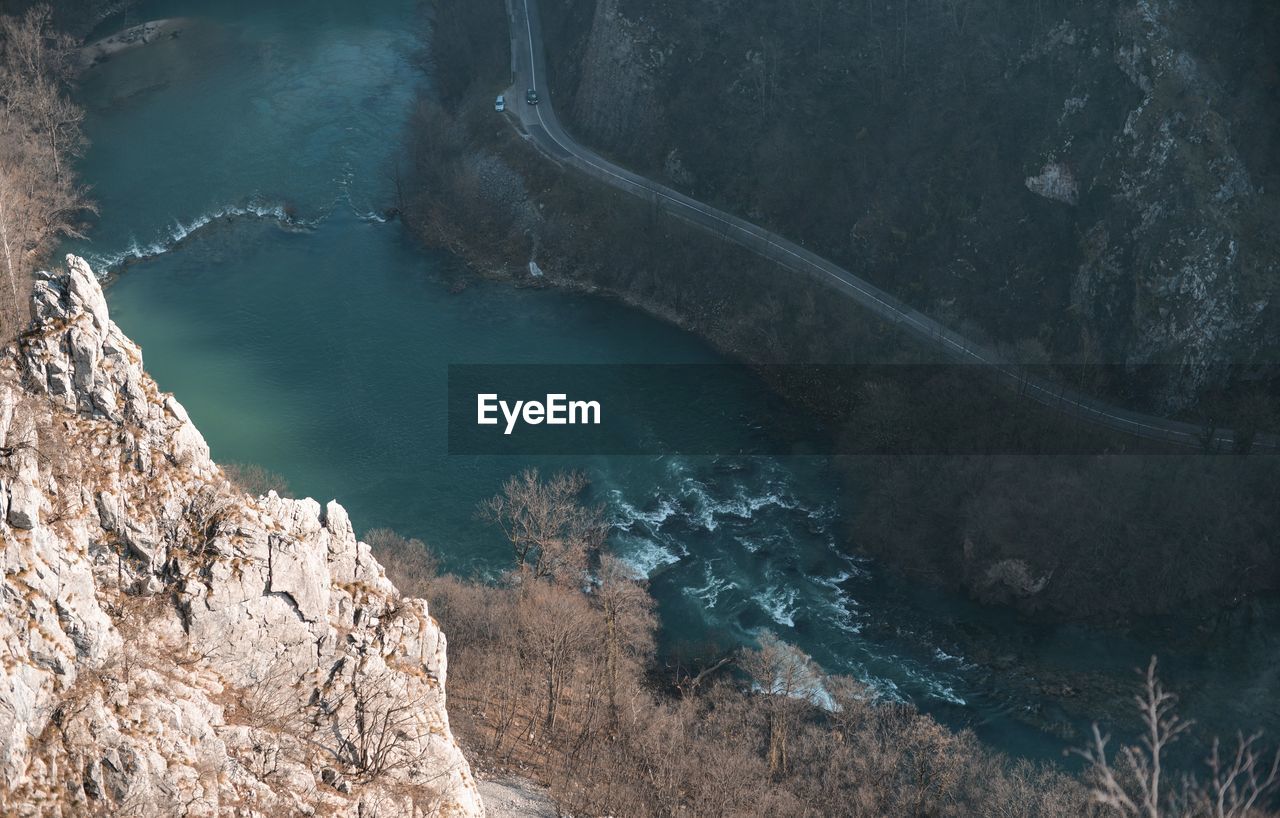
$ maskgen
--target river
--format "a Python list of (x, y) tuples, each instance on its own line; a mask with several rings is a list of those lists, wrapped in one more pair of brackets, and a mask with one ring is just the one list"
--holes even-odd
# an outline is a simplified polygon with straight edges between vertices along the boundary
[[(475, 280), (448, 254), (425, 251), (382, 213), (392, 199), (395, 155), (415, 90), (428, 80), (419, 65), (422, 35), (418, 0), (225, 0), (148, 2), (99, 34), (150, 18), (189, 17), (179, 37), (116, 56), (85, 75), (80, 92), (92, 145), (80, 169), (102, 211), (86, 241), (71, 244), (112, 280), (107, 292), (115, 321), (142, 346), (148, 371), (186, 406), (220, 462), (254, 462), (285, 476), (295, 494), (343, 501), (359, 531), (384, 525), (429, 542), (452, 571), (491, 576), (510, 563), (500, 536), (475, 519), (475, 506), (526, 460), (448, 455), (443, 424), (448, 363), (718, 363), (722, 359), (700, 340), (609, 300)], [(906, 700), (1015, 754), (1053, 759), (1078, 738), (1085, 704), (1062, 689), (1065, 678), (1122, 702), (1154, 643), (1146, 637), (1022, 623), (1014, 615), (894, 579), (885, 568), (851, 556), (841, 516), (856, 505), (824, 458), (582, 457), (538, 460), (542, 469), (583, 468), (615, 522), (610, 545), (650, 578), (663, 620), (663, 644), (747, 642), (764, 627), (809, 650), (828, 671), (852, 673), (886, 696)], [(1161, 644), (1192, 703), (1232, 702), (1220, 722), (1229, 725), (1272, 700), (1274, 640), (1250, 630), (1228, 653), (1232, 662)]]

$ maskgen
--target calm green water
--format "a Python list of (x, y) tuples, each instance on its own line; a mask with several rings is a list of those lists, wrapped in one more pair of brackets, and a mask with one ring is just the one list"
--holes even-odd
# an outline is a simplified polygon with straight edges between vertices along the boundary
[[(342, 500), (359, 530), (385, 525), (432, 543), (454, 571), (496, 572), (508, 564), (502, 541), (473, 518), (473, 508), (525, 461), (447, 455), (444, 423), (446, 366), (450, 363), (718, 363), (702, 342), (614, 303), (556, 292), (480, 283), (450, 294), (463, 272), (454, 258), (415, 247), (399, 226), (375, 215), (387, 206), (398, 139), (414, 90), (427, 80), (414, 65), (420, 42), (416, 0), (283, 0), (277, 3), (172, 1), (145, 4), (133, 21), (174, 15), (193, 18), (180, 38), (119, 56), (87, 76), (82, 89), (93, 146), (81, 169), (103, 211), (87, 243), (73, 247), (116, 276), (108, 292), (114, 318), (142, 346), (149, 371), (185, 404), (220, 461), (256, 462), (286, 476), (295, 494)], [(829, 670), (855, 673), (887, 695), (909, 700), (1016, 753), (1056, 758), (1065, 733), (1081, 725), (1072, 701), (1044, 695), (1044, 685), (1067, 676), (1118, 700), (1155, 644), (1171, 656), (1172, 680), (1229, 726), (1270, 701), (1273, 644), (1249, 630), (1221, 656), (1076, 628), (1035, 628), (960, 600), (893, 581), (875, 566), (844, 555), (839, 515), (853, 505), (822, 458), (596, 458), (541, 461), (535, 465), (586, 468), (616, 521), (612, 545), (653, 581), (668, 645), (683, 641), (740, 642), (767, 626), (812, 652)], [(1013, 654), (1020, 671), (992, 671), (994, 654)], [(707, 430), (732, 444), (735, 430)], [(768, 411), (763, 396), (748, 414)]]

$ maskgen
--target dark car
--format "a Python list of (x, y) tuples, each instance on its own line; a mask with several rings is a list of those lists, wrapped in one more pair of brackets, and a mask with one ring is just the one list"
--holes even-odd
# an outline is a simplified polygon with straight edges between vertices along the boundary
[(526, 92), (526, 102), (530, 105), (537, 105), (539, 101), (539, 97), (535, 89), (528, 89)]

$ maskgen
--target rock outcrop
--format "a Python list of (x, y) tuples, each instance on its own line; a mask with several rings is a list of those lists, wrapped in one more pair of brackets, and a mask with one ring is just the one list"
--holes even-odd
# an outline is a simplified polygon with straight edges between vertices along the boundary
[(1280, 265), (1268, 235), (1275, 229), (1274, 205), (1254, 181), (1236, 142), (1241, 123), (1232, 121), (1220, 100), (1227, 96), (1211, 62), (1198, 57), (1171, 26), (1178, 10), (1174, 4), (1142, 0), (1116, 15), (1114, 61), (1139, 103), (1128, 111), (1093, 184), (1108, 195), (1090, 223), (1081, 223), (1083, 256), (1072, 289), (1073, 304), (1101, 336), (1123, 337), (1126, 364), (1171, 364), (1162, 402), (1166, 409), (1182, 408), (1200, 388), (1212, 383), (1228, 365), (1273, 361), (1277, 328), (1266, 312), (1274, 297)]
[(364, 816), (483, 815), (476, 782), (451, 733), (445, 706), (446, 641), (423, 601), (401, 597), (337, 503), (248, 496), (227, 481), (181, 405), (145, 375), (139, 349), (111, 322), (102, 290), (87, 263), (69, 255), (65, 274), (44, 274), (35, 286), (33, 327), (0, 362), (0, 564), (0, 813), (7, 815), (339, 815)]

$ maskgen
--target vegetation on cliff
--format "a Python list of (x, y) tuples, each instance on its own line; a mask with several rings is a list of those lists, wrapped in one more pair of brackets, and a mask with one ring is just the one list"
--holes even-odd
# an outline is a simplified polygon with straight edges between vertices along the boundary
[(20, 340), (0, 350), (0, 682), (0, 814), (7, 816), (202, 816), (288, 814), (362, 816), (480, 815), (483, 811), (469, 768), (450, 732), (445, 702), (445, 638), (422, 600), (405, 597), (390, 583), (338, 504), (245, 494), (211, 459), (206, 443), (174, 396), (161, 393), (142, 367), (142, 351), (111, 321), (102, 289), (87, 262), (70, 255), (66, 269), (43, 273), (34, 286), (33, 321)]

